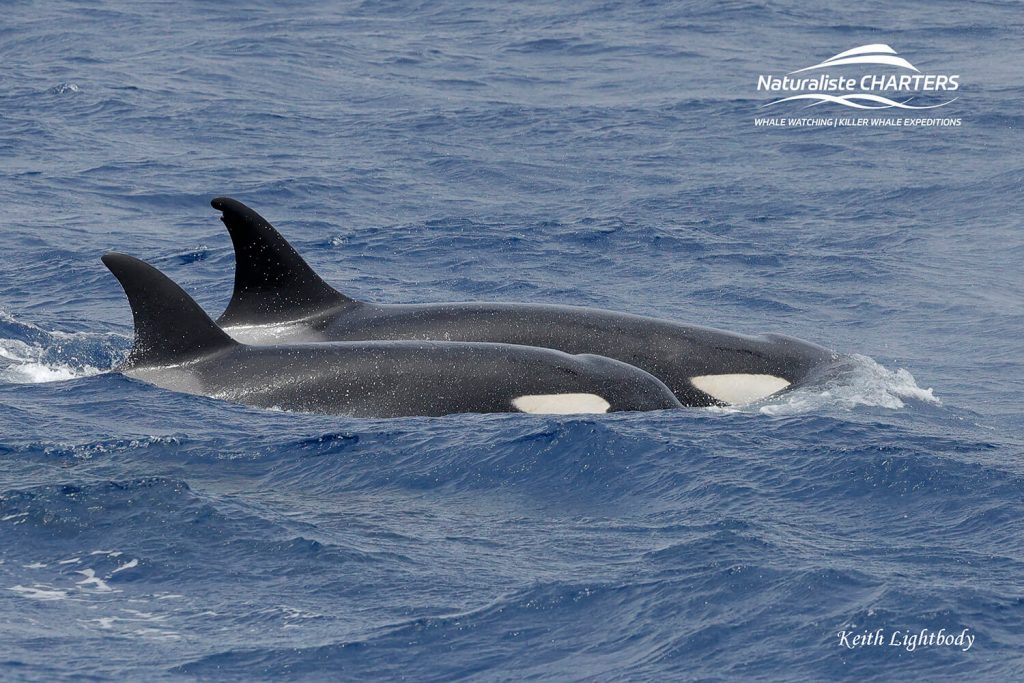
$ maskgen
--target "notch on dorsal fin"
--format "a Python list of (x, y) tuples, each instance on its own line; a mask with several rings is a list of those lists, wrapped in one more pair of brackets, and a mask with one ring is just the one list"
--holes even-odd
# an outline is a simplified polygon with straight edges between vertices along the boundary
[(175, 364), (237, 345), (234, 341), (216, 325), (199, 305), (175, 283), (160, 271), (139, 259), (119, 253), (108, 253), (102, 257), (102, 261), (120, 282), (130, 303), (134, 321), (134, 345), (125, 364), (125, 368)]
[(234, 290), (229, 305), (217, 321), (221, 326), (271, 324), (299, 320), (353, 301), (338, 292), (321, 279), (270, 223), (257, 213), (237, 200), (220, 196), (212, 201), (211, 205), (222, 213), (221, 219), (227, 228), (233, 243), (236, 261)]

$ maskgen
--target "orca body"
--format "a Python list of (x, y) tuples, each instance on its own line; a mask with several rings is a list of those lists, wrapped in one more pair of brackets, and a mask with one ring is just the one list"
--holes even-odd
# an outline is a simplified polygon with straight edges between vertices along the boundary
[(437, 416), (455, 413), (512, 412), (552, 414), (572, 414), (677, 408), (682, 407), (668, 388), (648, 373), (618, 361), (594, 355), (571, 355), (552, 350), (500, 344), (386, 340), (295, 345), (247, 346), (225, 334), (182, 289), (156, 269), (133, 257), (111, 253), (102, 258), (124, 288), (133, 312), (136, 343), (119, 372), (169, 390), (219, 398), (257, 407), (362, 417)]
[(236, 255), (235, 285), (231, 301), (217, 322), (235, 338), (253, 343), (371, 340), (430, 340), (492, 342), (551, 348), (572, 354), (589, 353), (613, 358), (647, 371), (662, 380), (685, 406), (708, 406), (750, 403), (806, 381), (839, 358), (830, 350), (796, 338), (773, 334), (751, 336), (642, 316), (582, 307), (509, 303), (376, 304), (355, 301), (335, 290), (318, 276), (268, 221), (240, 202), (226, 197), (212, 200), (230, 234)]

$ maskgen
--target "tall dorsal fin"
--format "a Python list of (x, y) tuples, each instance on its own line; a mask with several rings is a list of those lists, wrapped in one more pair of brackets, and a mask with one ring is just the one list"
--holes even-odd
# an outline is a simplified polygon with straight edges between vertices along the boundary
[(134, 345), (125, 364), (127, 368), (179, 363), (238, 344), (216, 325), (199, 305), (175, 283), (160, 271), (139, 259), (119, 253), (108, 253), (102, 257), (102, 261), (120, 282), (130, 303), (134, 320)]
[(221, 197), (212, 200), (211, 205), (222, 212), (221, 219), (229, 231), (234, 247), (236, 262), (234, 291), (226, 309), (217, 321), (221, 326), (271, 324), (301, 319), (352, 301), (325, 283), (270, 223), (257, 213), (237, 200)]

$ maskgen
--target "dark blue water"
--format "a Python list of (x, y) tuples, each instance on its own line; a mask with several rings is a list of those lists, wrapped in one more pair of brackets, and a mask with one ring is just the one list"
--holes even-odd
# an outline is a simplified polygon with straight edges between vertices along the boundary
[[(1022, 240), (1024, 15), (1015, 3), (711, 3), (576, 4), (352, 3), (332, 7), (268, 2), (249, 9), (205, 4), (82, 3), (7, 3), (0, 21), (0, 226), (0, 679), (7, 680), (524, 680), (1011, 680), (1024, 678), (1024, 504)], [(231, 245), (208, 200), (223, 193), (246, 201), (278, 225), (326, 279), (356, 298), (381, 302), (504, 300), (594, 305), (748, 332), (784, 332), (861, 356), (851, 371), (828, 386), (739, 410), (696, 410), (580, 418), (481, 415), (372, 421), (271, 412), (167, 392), (106, 372), (130, 347), (131, 317), (120, 288), (98, 260), (110, 248), (146, 258), (177, 279), (214, 315), (227, 303), (233, 272)], [(955, 128), (758, 130), (757, 73), (788, 71), (865, 43), (888, 43), (927, 70), (962, 74)], [(838, 631), (971, 631), (974, 647), (842, 647)]]

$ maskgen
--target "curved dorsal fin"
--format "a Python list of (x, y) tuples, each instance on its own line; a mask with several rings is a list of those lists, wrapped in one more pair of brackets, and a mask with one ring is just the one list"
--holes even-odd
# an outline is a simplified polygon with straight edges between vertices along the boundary
[(103, 256), (102, 261), (120, 282), (130, 303), (134, 321), (134, 345), (125, 364), (127, 368), (179, 363), (238, 344), (219, 328), (193, 299), (163, 273), (143, 261), (127, 255), (112, 252)]
[(221, 326), (270, 324), (297, 320), (352, 301), (331, 287), (319, 277), (270, 223), (257, 213), (237, 200), (221, 197), (212, 200), (211, 205), (222, 212), (221, 219), (227, 228), (233, 243), (236, 259), (235, 282), (232, 297), (226, 309), (217, 321)]

